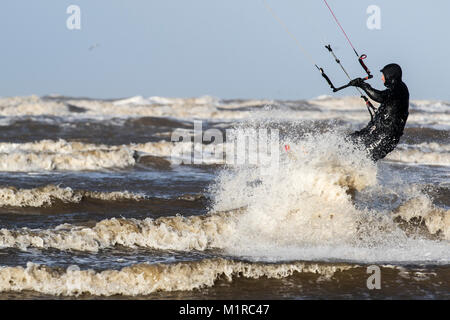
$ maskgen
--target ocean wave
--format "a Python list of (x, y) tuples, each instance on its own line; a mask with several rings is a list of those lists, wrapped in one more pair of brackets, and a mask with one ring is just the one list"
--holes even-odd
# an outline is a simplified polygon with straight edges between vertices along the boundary
[[(203, 147), (200, 143), (195, 144), (191, 142), (181, 142), (176, 144), (164, 141), (139, 144), (120, 145), (114, 146), (76, 142), (72, 142), (61, 139), (56, 141), (50, 140), (44, 140), (27, 143), (0, 143), (0, 171), (40, 171), (69, 170), (73, 171), (90, 170), (98, 170), (112, 168), (124, 168), (133, 166), (138, 162), (145, 164), (167, 167), (166, 163), (161, 159), (158, 163), (157, 159), (151, 159), (145, 156), (170, 157), (176, 149), (176, 155), (187, 153), (191, 150), (198, 152), (206, 151), (212, 147)], [(142, 161), (139, 161), (137, 152), (141, 152), (140, 157)]]
[(442, 144), (435, 142), (425, 142), (423, 143), (411, 145), (401, 144), (400, 143), (399, 148), (404, 149), (417, 149), (423, 152), (442, 152), (440, 153), (446, 152), (450, 152), (450, 144)]
[[(131, 167), (138, 163), (164, 168), (170, 168), (170, 162), (191, 164), (191, 155), (201, 158), (204, 164), (221, 164), (225, 162), (224, 157), (215, 157), (215, 150), (225, 149), (225, 144), (213, 144), (205, 145), (201, 143), (187, 142), (171, 142), (163, 141), (138, 144), (118, 145), (107, 145), (72, 142), (60, 139), (56, 141), (47, 140), (25, 143), (0, 143), (0, 171), (69, 171), (98, 170), (114, 168), (124, 168)], [(156, 157), (167, 158), (168, 160), (151, 158)]]
[(450, 145), (446, 144), (430, 143), (422, 143), (415, 145), (399, 145), (396, 150), (395, 150), (386, 157), (387, 160), (409, 163), (435, 165), (450, 166)]
[(145, 196), (140, 194), (134, 194), (127, 191), (115, 192), (101, 192), (81, 190), (74, 190), (69, 187), (64, 188), (53, 185), (48, 185), (43, 187), (28, 189), (19, 189), (12, 187), (0, 188), (0, 207), (48, 207), (53, 205), (57, 202), (70, 203), (80, 203), (82, 200), (87, 198), (108, 201), (113, 201), (132, 200), (137, 201), (145, 199)]
[(415, 197), (407, 201), (394, 210), (394, 217), (397, 217), (407, 222), (412, 226), (421, 225), (421, 224), (425, 225), (428, 233), (434, 235), (438, 235), (439, 237), (450, 241), (450, 210), (446, 210), (434, 206), (429, 198), (424, 195)]
[[(208, 215), (184, 217), (179, 216), (140, 220), (134, 219), (108, 219), (100, 221), (93, 228), (66, 224), (52, 229), (0, 229), (0, 246), (25, 249), (31, 247), (95, 252), (101, 249), (119, 245), (127, 247), (141, 247), (189, 251), (194, 250), (218, 249), (237, 255), (244, 255), (254, 252), (260, 252), (264, 255), (276, 255), (284, 248), (296, 249), (292, 252), (310, 252), (309, 248), (326, 248), (325, 252), (331, 248), (353, 248), (341, 254), (350, 260), (353, 252), (358, 252), (358, 248), (379, 247), (382, 260), (386, 246), (398, 250), (395, 245), (410, 244), (408, 235), (395, 223), (393, 212), (373, 212), (366, 209), (357, 209), (351, 195), (377, 183), (377, 167), (366, 158), (366, 154), (333, 134), (301, 140), (301, 144), (291, 144), (293, 150), (298, 150), (294, 159), (287, 157), (282, 166), (263, 169), (256, 167), (236, 167), (223, 170), (210, 190), (213, 201), (212, 209)], [(426, 206), (412, 202), (417, 214), (427, 220), (428, 234), (448, 241), (450, 225), (448, 221), (449, 212), (435, 207), (430, 203)], [(416, 251), (411, 249), (411, 258), (417, 258)], [(443, 217), (440, 221), (429, 216)], [(408, 249), (404, 258), (408, 259)]]
[(16, 97), (0, 98), (0, 116), (6, 117), (29, 116), (51, 115), (56, 116), (65, 116), (70, 115), (70, 111), (68, 106), (62, 103), (54, 101), (45, 101), (37, 96), (31, 96), (27, 97)]
[(81, 151), (72, 153), (55, 153), (29, 152), (25, 153), (21, 152), (11, 153), (6, 154), (4, 153), (0, 154), (0, 171), (18, 172), (41, 171), (70, 171), (93, 170), (99, 170), (113, 168), (121, 168), (132, 167), (136, 163), (133, 150), (126, 149), (108, 150), (102, 150)]
[(16, 247), (24, 250), (30, 247), (43, 248), (53, 248), (63, 250), (73, 250), (95, 252), (101, 249), (120, 245), (132, 248), (136, 246), (159, 249), (167, 249), (187, 251), (221, 247), (233, 230), (233, 217), (229, 214), (216, 214), (212, 215), (185, 217), (180, 216), (170, 217), (164, 217), (156, 219), (147, 218), (143, 220), (118, 218), (106, 219), (99, 222), (92, 228), (67, 224), (61, 225), (53, 229), (44, 229), (46, 230), (24, 228), (16, 230), (0, 229), (0, 247)]
[[(229, 148), (230, 143), (209, 144), (195, 143), (190, 141), (184, 142), (174, 142), (164, 141), (122, 145), (108, 145), (73, 142), (60, 139), (55, 141), (51, 140), (44, 140), (26, 143), (0, 143), (0, 171), (46, 171), (69, 170), (74, 171), (132, 167), (138, 163), (160, 169), (169, 169), (171, 165), (183, 163), (192, 164), (192, 156), (202, 160), (202, 164), (234, 165), (233, 161), (227, 161), (226, 152)], [(409, 163), (440, 165), (450, 165), (450, 144), (422, 143), (415, 145), (401, 144), (391, 153), (387, 156), (387, 160)], [(297, 150), (303, 148), (301, 145)]]
[(194, 98), (169, 98), (165, 97), (153, 96), (148, 98), (144, 98), (141, 96), (134, 96), (134, 97), (113, 101), (113, 105), (127, 105), (131, 104), (138, 105), (155, 105), (153, 104), (162, 105), (178, 105), (182, 104), (201, 105), (214, 105), (219, 104), (219, 99), (209, 96), (205, 96)]
[(449, 111), (450, 104), (449, 103), (444, 101), (426, 100), (416, 100), (412, 102), (411, 102), (410, 106), (412, 110), (417, 110), (425, 112), (441, 112), (448, 113)]
[(275, 264), (253, 263), (228, 260), (218, 258), (168, 264), (137, 264), (117, 270), (107, 270), (99, 272), (92, 270), (81, 270), (76, 266), (70, 266), (66, 270), (28, 263), (26, 267), (0, 267), (0, 292), (14, 291), (18, 292), (29, 290), (52, 295), (77, 296), (83, 294), (89, 294), (97, 296), (127, 295), (128, 296), (147, 295), (157, 291), (182, 291), (198, 289), (212, 286), (220, 279), (226, 279), (231, 282), (233, 278), (259, 279), (263, 277), (273, 279), (285, 278), (297, 273), (311, 273), (321, 277), (321, 281), (329, 279), (336, 273), (358, 267), (356, 265), (340, 264), (322, 264), (302, 262)]
[[(233, 206), (246, 207), (245, 212), (237, 220), (236, 229), (226, 246), (228, 252), (239, 255), (275, 256), (288, 258), (345, 259), (369, 261), (439, 259), (450, 260), (450, 250), (446, 249), (450, 224), (446, 218), (440, 225), (427, 223), (423, 242), (419, 239), (421, 235), (406, 233), (395, 220), (393, 212), (395, 208), (384, 210), (368, 210), (364, 204), (355, 204), (352, 195), (370, 188), (375, 193), (383, 192), (383, 186), (378, 185), (377, 174), (378, 167), (366, 158), (365, 152), (356, 149), (334, 133), (328, 133), (290, 141), (291, 150), (295, 150), (294, 158), (271, 170), (262, 171), (258, 168), (231, 168), (221, 173), (212, 189), (215, 210), (227, 210)], [(433, 206), (430, 201), (429, 206), (419, 205), (416, 213), (426, 217), (437, 211), (441, 217), (449, 217), (450, 212)], [(434, 243), (435, 236), (444, 242)], [(417, 193), (409, 192), (410, 197)]]
[(233, 112), (233, 107), (220, 109), (216, 99), (207, 97), (195, 98), (169, 98), (155, 97), (147, 99), (140, 97), (136, 97), (114, 101), (83, 99), (50, 99), (45, 99), (35, 96), (28, 97), (9, 97), (0, 99), (0, 116), (9, 117), (38, 116), (54, 116), (75, 119), (101, 119), (124, 118), (149, 117), (173, 117), (189, 119), (197, 118), (210, 119), (229, 119), (246, 118), (250, 116), (249, 112)]
[[(237, 120), (257, 117), (305, 120), (343, 120), (351, 122), (363, 123), (368, 121), (368, 115), (361, 100), (355, 97), (329, 98), (321, 98), (304, 101), (296, 101), (292, 102), (268, 100), (220, 100), (210, 97), (188, 98), (172, 98), (156, 97), (144, 98), (140, 96), (114, 101), (86, 99), (48, 99), (35, 96), (28, 97), (12, 97), (0, 99), (0, 116), (8, 117), (50, 116), (71, 119), (86, 119), (109, 120), (117, 118), (164, 117), (182, 119)], [(428, 102), (418, 101), (411, 104), (411, 113), (407, 124), (444, 128), (448, 128), (450, 124), (450, 115), (445, 108), (446, 103), (429, 101)], [(437, 112), (428, 112), (430, 108)]]
[(78, 142), (69, 142), (62, 139), (56, 141), (50, 140), (43, 140), (35, 142), (23, 143), (0, 143), (0, 171), (16, 171), (20, 172), (35, 171), (54, 171), (58, 170), (65, 171), (98, 170), (112, 168), (126, 168), (134, 165), (136, 161), (134, 155), (135, 151), (125, 146), (112, 146), (89, 144)]

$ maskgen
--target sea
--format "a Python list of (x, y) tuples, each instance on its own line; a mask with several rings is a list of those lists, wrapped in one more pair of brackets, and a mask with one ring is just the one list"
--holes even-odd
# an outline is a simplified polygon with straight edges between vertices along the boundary
[(373, 164), (362, 147), (350, 143), (345, 135), (365, 126), (370, 118), (362, 99), (351, 97), (333, 98), (325, 95), (309, 100), (224, 99), (208, 96), (190, 98), (134, 97), (111, 100), (50, 95), (0, 98), (0, 299), (380, 299), (450, 299), (450, 102), (412, 99), (407, 125), (398, 147), (383, 160)]

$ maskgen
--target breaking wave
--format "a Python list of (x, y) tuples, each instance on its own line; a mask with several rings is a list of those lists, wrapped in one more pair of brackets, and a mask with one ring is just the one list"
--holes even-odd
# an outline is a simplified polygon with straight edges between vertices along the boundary
[(0, 143), (0, 171), (15, 171), (19, 172), (36, 171), (47, 171), (60, 170), (64, 171), (93, 170), (99, 170), (107, 168), (123, 168), (135, 165), (134, 151), (127, 148), (113, 148), (106, 146), (86, 144), (75, 142), (69, 142), (62, 140), (57, 141), (47, 140), (38, 141), (38, 142), (18, 144), (20, 143)]
[(215, 148), (223, 148), (223, 145), (204, 145), (200, 143), (186, 142), (169, 142), (165, 141), (113, 146), (74, 142), (60, 139), (56, 141), (48, 140), (26, 143), (0, 143), (0, 171), (18, 172), (37, 171), (73, 171), (96, 170), (131, 167), (141, 162), (145, 164), (148, 160), (145, 155), (168, 158), (180, 163), (187, 157), (191, 158), (191, 154), (202, 157), (205, 163), (216, 163), (220, 164), (224, 162), (223, 158), (214, 158)]
[[(229, 104), (223, 107), (217, 99), (211, 97), (189, 98), (185, 99), (181, 98), (172, 98), (152, 97), (147, 99), (140, 97), (134, 97), (126, 99), (114, 101), (61, 98), (44, 99), (36, 96), (30, 96), (28, 97), (9, 97), (0, 99), (0, 116), (8, 117), (29, 116), (52, 116), (65, 117), (77, 119), (89, 118), (102, 120), (116, 118), (145, 117), (153, 116), (156, 117), (175, 117), (188, 119), (197, 118), (212, 119), (216, 118), (221, 119), (235, 119), (249, 116), (249, 111), (241, 112), (232, 112), (237, 107), (242, 107), (241, 103), (237, 105)], [(264, 101), (256, 101), (255, 99), (254, 104), (265, 103)], [(248, 100), (244, 105), (250, 103)], [(73, 112), (74, 109), (78, 111)]]
[(421, 224), (426, 226), (428, 233), (434, 235), (438, 235), (442, 238), (450, 241), (450, 210), (444, 210), (433, 205), (431, 200), (426, 195), (421, 195), (421, 196), (410, 199), (397, 208), (394, 212), (394, 217), (397, 217), (413, 225)]
[[(367, 159), (365, 154), (334, 134), (325, 134), (320, 137), (310, 137), (296, 143), (291, 143), (292, 150), (296, 150), (293, 157), (285, 157), (283, 165), (264, 169), (253, 166), (238, 166), (222, 171), (210, 191), (214, 201), (212, 211), (205, 216), (148, 218), (143, 220), (114, 218), (100, 221), (93, 228), (66, 224), (50, 229), (0, 229), (0, 247), (13, 247), (24, 249), (30, 247), (66, 250), (95, 251), (113, 246), (140, 247), (189, 251), (196, 250), (217, 249), (236, 256), (257, 256), (270, 259), (341, 259), (361, 261), (422, 260), (433, 261), (450, 260), (449, 248), (445, 241), (449, 240), (449, 211), (437, 208), (424, 198), (420, 201), (411, 200), (396, 210), (380, 212), (357, 208), (352, 198), (355, 193), (377, 185), (377, 167)], [(444, 242), (413, 236), (398, 226), (396, 216), (409, 223), (414, 216), (424, 220), (428, 235), (436, 237)]]
[(57, 202), (70, 203), (80, 203), (82, 200), (87, 198), (108, 201), (133, 200), (138, 201), (146, 198), (145, 196), (138, 194), (134, 194), (127, 191), (119, 192), (101, 192), (81, 190), (74, 190), (69, 187), (63, 188), (53, 185), (48, 185), (43, 187), (28, 189), (19, 189), (12, 187), (0, 188), (0, 207), (48, 207), (53, 205)]
[[(172, 142), (164, 141), (112, 146), (108, 145), (73, 142), (60, 139), (55, 141), (51, 140), (44, 140), (27, 143), (0, 143), (0, 171), (71, 171), (94, 170), (131, 167), (139, 163), (145, 164), (156, 161), (161, 167), (170, 167), (170, 163), (191, 163), (191, 155), (200, 158), (204, 164), (226, 164), (226, 158), (225, 153), (220, 153), (216, 157), (217, 151), (227, 151), (227, 144), (207, 144), (188, 142)], [(450, 165), (450, 146), (436, 143), (423, 143), (416, 145), (401, 145), (386, 158), (388, 160), (409, 163), (440, 165)], [(166, 158), (158, 161), (150, 157), (157, 157)], [(161, 161), (168, 162), (161, 165)]]
[(450, 165), (450, 145), (446, 145), (435, 143), (423, 143), (416, 145), (401, 145), (395, 150), (387, 156), (387, 159), (395, 161), (408, 163), (421, 164), (437, 165), (448, 166)]
[(234, 231), (232, 215), (224, 214), (214, 214), (214, 215), (186, 217), (179, 216), (154, 219), (148, 218), (142, 220), (113, 218), (100, 221), (93, 228), (64, 224), (52, 229), (42, 230), (38, 229), (32, 230), (25, 228), (16, 230), (0, 229), (0, 247), (13, 247), (24, 249), (29, 247), (44, 248), (54, 248), (62, 250), (72, 250), (96, 252), (101, 249), (121, 245), (127, 247), (134, 247), (138, 246), (159, 249), (167, 249), (188, 251), (222, 247), (225, 240)]
[[(293, 130), (286, 128), (280, 119), (321, 120), (342, 120), (345, 125), (358, 126), (367, 121), (368, 116), (359, 99), (323, 97), (307, 101), (231, 100), (227, 101), (209, 97), (186, 99), (154, 97), (136, 97), (113, 101), (32, 96), (24, 97), (0, 98), (0, 126), (8, 126), (13, 121), (19, 121), (9, 131), (14, 134), (23, 121), (47, 121), (55, 123), (84, 119), (106, 120), (108, 124), (162, 127), (151, 139), (169, 137), (171, 129), (179, 127), (192, 137), (191, 126), (185, 123), (193, 119), (206, 119), (217, 128), (230, 128), (231, 120), (257, 118), (258, 123), (247, 121), (238, 125), (265, 125), (266, 118), (275, 117), (269, 126), (281, 127), (282, 135), (288, 130), (288, 138), (275, 145), (280, 154), (265, 166), (259, 164), (230, 164), (220, 157), (215, 157), (217, 149), (228, 150), (226, 144), (176, 143), (165, 141), (141, 143), (128, 143), (132, 141), (146, 142), (147, 136), (137, 140), (127, 137), (120, 141), (98, 139), (99, 144), (61, 140), (44, 140), (22, 143), (0, 142), (0, 171), (75, 171), (152, 166), (165, 171), (193, 154), (212, 164), (224, 165), (209, 191), (207, 198), (213, 200), (208, 214), (199, 216), (167, 216), (158, 218), (134, 219), (102, 217), (97, 220), (35, 229), (11, 227), (0, 229), (0, 248), (37, 249), (38, 255), (47, 256), (48, 249), (94, 253), (111, 248), (120, 255), (130, 248), (148, 248), (151, 261), (152, 249), (185, 251), (182, 255), (190, 260), (192, 251), (206, 251), (207, 256), (232, 257), (236, 260), (219, 258), (163, 264), (137, 264), (118, 270), (109, 265), (101, 266), (102, 271), (80, 270), (76, 265), (65, 269), (52, 266), (51, 258), (45, 260), (50, 266), (29, 263), (24, 267), (0, 267), (0, 292), (19, 292), (29, 290), (47, 294), (73, 296), (84, 294), (101, 295), (144, 295), (159, 291), (191, 290), (212, 286), (220, 279), (250, 278), (283, 278), (298, 273), (312, 273), (328, 279), (338, 272), (361, 267), (350, 263), (381, 263), (435, 265), (450, 263), (450, 211), (439, 207), (415, 185), (405, 186), (394, 181), (385, 187), (377, 180), (378, 166), (367, 159), (365, 152), (348, 143), (336, 132), (325, 132), (314, 123), (305, 128), (291, 122)], [(446, 140), (450, 119), (447, 102), (417, 101), (412, 103), (404, 140), (418, 144), (402, 144), (386, 158), (391, 161), (444, 166), (450, 165), (450, 146)], [(109, 201), (146, 201), (139, 207), (152, 212), (152, 202), (143, 195), (126, 192), (101, 192), (72, 189), (54, 185), (27, 189), (19, 189), (5, 186), (0, 188), (0, 207), (9, 212), (15, 207), (49, 207), (60, 213), (59, 203), (77, 204), (88, 198)], [(205, 194), (185, 194), (163, 205), (173, 208), (168, 214), (179, 212), (179, 207), (186, 214), (186, 202), (191, 202), (189, 214), (205, 209)], [(262, 151), (247, 147), (248, 157), (262, 158)], [(267, 103), (275, 105), (266, 115), (259, 114)], [(282, 145), (290, 145), (289, 153), (282, 149)], [(448, 168), (426, 168), (442, 172)], [(29, 135), (16, 141), (25, 141), (34, 134)], [(46, 131), (42, 125), (35, 130)], [(311, 126), (315, 133), (307, 134)], [(123, 208), (115, 202), (118, 211)]]
[(119, 294), (132, 296), (141, 295), (147, 295), (157, 291), (172, 291), (191, 290), (213, 286), (216, 281), (223, 278), (230, 281), (234, 278), (242, 277), (252, 279), (257, 279), (262, 277), (278, 279), (288, 277), (296, 273), (311, 273), (322, 276), (322, 279), (330, 278), (337, 272), (341, 272), (358, 266), (339, 264), (331, 265), (299, 262), (295, 263), (275, 264), (252, 263), (221, 259), (218, 259), (206, 259), (201, 261), (183, 262), (171, 264), (138, 264), (118, 270), (107, 270), (99, 272), (92, 270), (81, 270), (76, 266), (72, 266), (66, 269), (54, 268), (28, 263), (26, 267), (0, 267), (0, 292), (32, 290), (38, 292), (54, 295), (76, 296), (83, 294), (110, 296)]
[[(208, 96), (196, 98), (174, 98), (154, 97), (144, 98), (139, 96), (113, 101), (85, 99), (77, 99), (65, 97), (44, 97), (31, 96), (27, 97), (14, 97), (0, 98), (0, 116), (11, 118), (35, 116), (42, 116), (61, 117), (71, 119), (87, 119), (108, 120), (122, 118), (157, 117), (169, 117), (181, 119), (197, 119), (226, 120), (249, 119), (254, 115), (254, 111), (262, 110), (266, 105), (274, 105), (278, 108), (283, 109), (283, 118), (288, 119), (315, 120), (327, 120), (338, 119), (361, 123), (367, 122), (367, 113), (364, 109), (364, 105), (359, 98), (351, 97), (338, 98), (322, 97), (310, 100), (303, 100), (291, 102), (287, 101), (259, 100), (221, 100)], [(437, 101), (412, 101), (411, 106), (412, 111), (408, 120), (409, 124), (447, 129), (450, 125), (450, 114), (447, 110), (448, 103)]]

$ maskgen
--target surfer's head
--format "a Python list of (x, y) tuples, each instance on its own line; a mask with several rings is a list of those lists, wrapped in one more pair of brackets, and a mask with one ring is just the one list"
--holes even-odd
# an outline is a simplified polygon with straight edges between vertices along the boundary
[(382, 73), (382, 79), (386, 87), (390, 87), (401, 81), (402, 77), (402, 71), (401, 67), (397, 64), (389, 64), (384, 67), (384, 68), (380, 70)]

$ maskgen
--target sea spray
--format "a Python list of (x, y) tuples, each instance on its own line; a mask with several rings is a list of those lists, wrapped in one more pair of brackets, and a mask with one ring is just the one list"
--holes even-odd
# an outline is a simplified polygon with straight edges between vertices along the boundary
[[(139, 247), (184, 251), (212, 249), (238, 256), (251, 256), (256, 259), (337, 259), (370, 261), (403, 259), (404, 261), (417, 260), (450, 259), (449, 247), (443, 242), (432, 242), (422, 239), (411, 238), (396, 225), (391, 212), (362, 209), (355, 206), (353, 194), (377, 185), (377, 166), (368, 160), (364, 151), (347, 142), (342, 136), (328, 132), (323, 134), (307, 135), (296, 141), (287, 139), (282, 142), (290, 145), (295, 158), (285, 156), (280, 159), (280, 165), (272, 171), (262, 171), (256, 165), (228, 166), (222, 171), (210, 190), (214, 202), (210, 213), (204, 216), (183, 217), (179, 216), (140, 220), (136, 219), (106, 219), (99, 222), (93, 227), (76, 226), (67, 224), (51, 229), (0, 229), (0, 247), (14, 247), (22, 249), (33, 247), (45, 249), (52, 248), (63, 250), (95, 251), (118, 245), (126, 247)], [(444, 212), (440, 223), (429, 223), (430, 233), (446, 237), (448, 213)], [(422, 203), (411, 205), (423, 208)], [(438, 224), (442, 230), (437, 232)]]
[(367, 159), (365, 153), (347, 142), (341, 136), (331, 133), (320, 135), (307, 135), (300, 141), (286, 141), (290, 146), (295, 158), (285, 158), (283, 163), (269, 173), (261, 174), (258, 168), (252, 167), (231, 168), (220, 175), (212, 189), (213, 197), (215, 202), (214, 209), (218, 211), (230, 209), (233, 205), (247, 208), (239, 219), (236, 232), (233, 233), (233, 240), (226, 246), (233, 252), (238, 252), (240, 247), (284, 246), (334, 243), (351, 241), (357, 233), (357, 220), (360, 213), (354, 206), (351, 199), (351, 193), (376, 183), (376, 166)]

